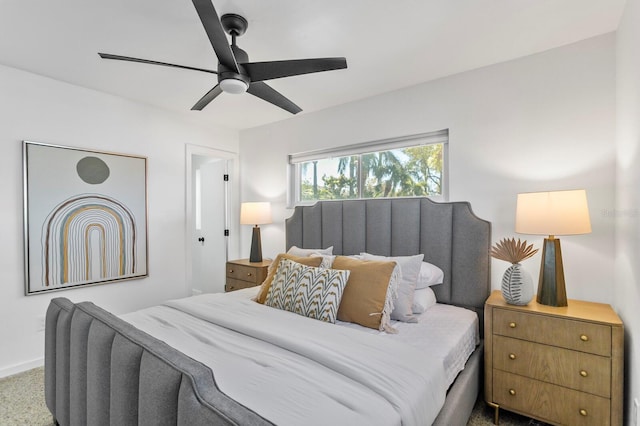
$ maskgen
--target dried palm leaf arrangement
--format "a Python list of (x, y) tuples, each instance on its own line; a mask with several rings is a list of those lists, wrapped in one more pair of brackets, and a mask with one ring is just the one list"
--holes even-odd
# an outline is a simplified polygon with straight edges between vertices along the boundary
[(497, 259), (506, 261), (514, 264), (519, 263), (531, 257), (537, 253), (538, 249), (533, 249), (533, 244), (527, 245), (526, 240), (522, 242), (518, 238), (517, 242), (514, 238), (508, 239), (509, 238), (504, 238), (491, 248), (491, 256)]
[(534, 249), (532, 244), (528, 246), (526, 241), (505, 238), (499, 241), (491, 250), (491, 256), (497, 259), (513, 263), (505, 272), (503, 276), (501, 286), (502, 294), (507, 303), (517, 305), (525, 305), (529, 303), (533, 297), (533, 284), (531, 276), (523, 269), (520, 262), (531, 257), (537, 253), (538, 249)]

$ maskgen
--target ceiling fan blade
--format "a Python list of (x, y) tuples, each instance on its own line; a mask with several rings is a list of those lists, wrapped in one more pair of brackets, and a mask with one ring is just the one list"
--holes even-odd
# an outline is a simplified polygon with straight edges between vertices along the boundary
[(218, 59), (220, 63), (234, 72), (239, 74), (239, 69), (234, 55), (232, 51), (221, 23), (218, 15), (211, 1), (212, 0), (192, 0), (198, 14)]
[(196, 110), (200, 111), (210, 103), (210, 102), (223, 92), (219, 85), (216, 85), (195, 104), (190, 110)]
[(279, 61), (244, 63), (243, 66), (247, 71), (252, 81), (260, 81), (311, 73), (348, 68), (345, 57), (336, 57), (334, 58), (323, 58)]
[(296, 114), (302, 111), (302, 109), (271, 87), (265, 83), (260, 81), (256, 82), (251, 82), (247, 91), (249, 93), (255, 96), (273, 104), (293, 114)]
[(110, 54), (104, 53), (98, 53), (100, 57), (104, 59), (108, 59), (126, 61), (157, 65), (165, 66), (198, 71), (210, 73), (217, 74), (217, 71), (199, 68), (168, 63), (150, 60), (143, 59), (124, 56)]

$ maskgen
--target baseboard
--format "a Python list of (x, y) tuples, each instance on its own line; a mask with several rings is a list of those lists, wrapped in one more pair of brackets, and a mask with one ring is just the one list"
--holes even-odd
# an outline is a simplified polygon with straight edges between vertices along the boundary
[(2, 378), (10, 376), (39, 367), (44, 365), (44, 357), (38, 358), (33, 360), (7, 367), (0, 368), (0, 378)]

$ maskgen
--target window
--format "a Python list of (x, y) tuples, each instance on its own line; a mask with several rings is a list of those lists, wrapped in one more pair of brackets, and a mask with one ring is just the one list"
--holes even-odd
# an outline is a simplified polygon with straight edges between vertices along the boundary
[(446, 199), (446, 164), (448, 141), (448, 130), (360, 144), (345, 146), (334, 149), (295, 154), (289, 156), (290, 172), (290, 205), (313, 202), (317, 200), (418, 196), (426, 196), (442, 200)]

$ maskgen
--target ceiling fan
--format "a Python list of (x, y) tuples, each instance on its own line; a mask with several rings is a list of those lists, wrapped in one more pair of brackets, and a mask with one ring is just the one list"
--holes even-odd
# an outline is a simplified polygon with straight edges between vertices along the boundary
[[(99, 53), (101, 58), (166, 66), (217, 74), (218, 78), (218, 84), (202, 97), (191, 109), (196, 110), (201, 110), (223, 92), (234, 94), (238, 94), (246, 92), (273, 104), (293, 114), (300, 112), (301, 108), (263, 81), (285, 77), (347, 68), (346, 58), (342, 57), (322, 58), (258, 62), (250, 62), (247, 53), (236, 45), (236, 37), (243, 35), (248, 27), (248, 21), (243, 17), (236, 14), (226, 14), (219, 18), (211, 0), (192, 0), (219, 62), (217, 71), (206, 69), (105, 53)], [(232, 41), (230, 46), (225, 32), (231, 36)]]

